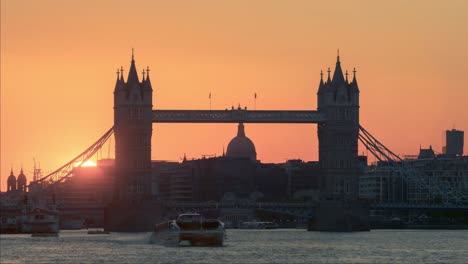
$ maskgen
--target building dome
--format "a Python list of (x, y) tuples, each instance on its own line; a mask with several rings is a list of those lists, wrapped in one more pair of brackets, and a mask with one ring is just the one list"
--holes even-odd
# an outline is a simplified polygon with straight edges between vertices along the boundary
[(7, 183), (7, 191), (15, 191), (16, 189), (16, 179), (15, 174), (14, 176), (12, 169), (9, 178), (8, 176)]
[(26, 177), (23, 172), (23, 169), (21, 169), (19, 176), (18, 174), (17, 183), (17, 189), (19, 190), (26, 191), (26, 185), (27, 181)]
[(244, 126), (243, 123), (239, 123), (237, 136), (232, 139), (229, 143), (227, 148), (226, 157), (239, 158), (248, 158), (253, 161), (256, 161), (256, 152), (255, 147), (253, 143), (249, 138), (245, 136)]

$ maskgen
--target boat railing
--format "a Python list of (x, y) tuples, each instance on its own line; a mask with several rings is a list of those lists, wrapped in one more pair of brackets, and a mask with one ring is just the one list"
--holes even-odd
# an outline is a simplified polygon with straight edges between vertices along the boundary
[(221, 223), (217, 220), (206, 220), (202, 221), (191, 221), (193, 222), (185, 221), (176, 221), (177, 225), (183, 230), (212, 230), (219, 229), (221, 225)]
[(155, 227), (155, 231), (158, 232), (164, 231), (168, 231), (172, 229), (178, 229), (177, 225), (174, 225), (174, 221), (170, 220), (172, 221), (167, 221), (156, 225)]

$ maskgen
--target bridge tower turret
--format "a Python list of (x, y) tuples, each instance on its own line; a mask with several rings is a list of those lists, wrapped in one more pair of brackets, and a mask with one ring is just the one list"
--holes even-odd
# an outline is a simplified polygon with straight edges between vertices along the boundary
[(144, 77), (140, 83), (137, 72), (132, 49), (132, 58), (127, 80), (127, 82), (124, 81), (122, 67), (117, 73), (117, 79), (114, 92), (114, 118), (115, 140), (115, 164), (116, 168), (115, 172), (116, 180), (114, 198), (116, 202), (125, 203), (137, 204), (151, 199), (151, 148), (152, 126), (152, 88), (149, 76), (149, 68), (146, 72), (148, 76)]
[(321, 78), (317, 94), (318, 98), (318, 111), (322, 113), (326, 116), (326, 122), (318, 124), (319, 152), (319, 160), (322, 171), (321, 184), (321, 195), (323, 199), (343, 200), (354, 200), (358, 198), (358, 143), (359, 121), (359, 91), (355, 73), (352, 81), (348, 82), (348, 71), (344, 77), (341, 67), (340, 57), (338, 53), (336, 65), (332, 79), (330, 79), (330, 69), (328, 69), (328, 79), (325, 83)]

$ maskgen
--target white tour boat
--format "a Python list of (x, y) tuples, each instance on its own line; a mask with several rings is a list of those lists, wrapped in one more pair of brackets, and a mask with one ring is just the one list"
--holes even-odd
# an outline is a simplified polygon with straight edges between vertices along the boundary
[(5, 234), (9, 233), (10, 234), (14, 234), (19, 232), (19, 227), (18, 223), (17, 218), (13, 216), (5, 217), (2, 216), (0, 219), (0, 234)]
[(59, 229), (59, 222), (58, 211), (41, 208), (36, 208), (28, 212), (26, 216), (26, 220), (23, 224), (23, 229), (22, 229), (24, 233), (30, 233), (34, 236), (57, 236)]
[(193, 213), (188, 214), (182, 214), (178, 216), (176, 220), (172, 220), (165, 222), (156, 225), (151, 240), (154, 242), (165, 244), (179, 245), (181, 241), (186, 241), (190, 242), (190, 245), (203, 245), (222, 246), (225, 238), (225, 232), (224, 223), (216, 219), (207, 219), (199, 214)]

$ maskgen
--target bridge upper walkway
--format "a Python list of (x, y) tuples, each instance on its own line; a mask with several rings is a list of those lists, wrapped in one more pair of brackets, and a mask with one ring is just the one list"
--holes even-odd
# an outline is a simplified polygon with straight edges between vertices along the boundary
[(234, 109), (218, 110), (153, 110), (153, 123), (241, 123), (319, 123), (326, 121), (325, 115), (317, 111), (307, 110), (250, 110), (238, 108), (232, 108)]

